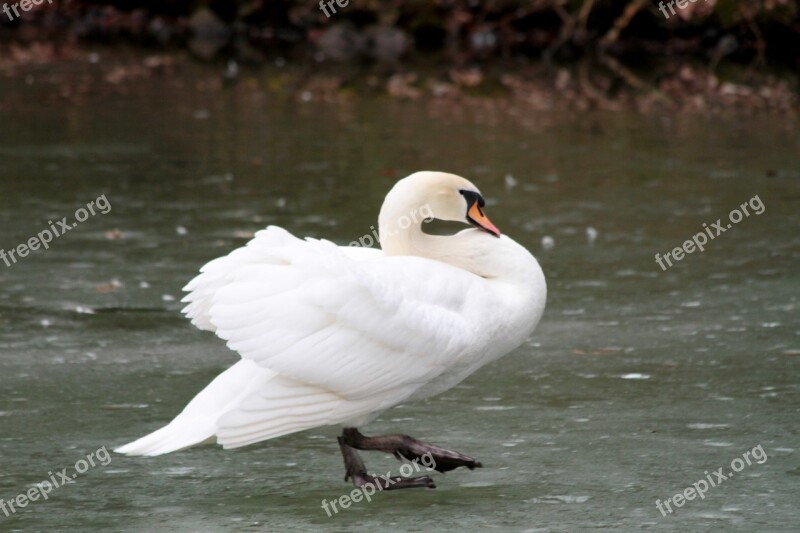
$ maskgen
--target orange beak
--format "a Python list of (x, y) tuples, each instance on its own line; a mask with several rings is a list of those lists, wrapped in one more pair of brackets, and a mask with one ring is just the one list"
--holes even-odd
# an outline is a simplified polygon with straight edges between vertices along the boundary
[(477, 202), (474, 202), (468, 211), (468, 218), (471, 223), (477, 227), (497, 237), (500, 237), (501, 233), (499, 229), (488, 219)]

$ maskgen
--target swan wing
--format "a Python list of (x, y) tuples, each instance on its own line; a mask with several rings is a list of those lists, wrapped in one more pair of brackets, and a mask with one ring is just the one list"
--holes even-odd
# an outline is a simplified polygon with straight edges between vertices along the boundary
[(332, 393), (350, 402), (383, 397), (390, 391), (404, 391), (404, 397), (457, 363), (475, 344), (480, 334), (477, 306), (488, 295), (481, 278), (447, 264), (418, 257), (385, 257), (380, 253), (354, 258), (330, 241), (296, 238), (281, 228), (271, 227), (258, 233), (248, 245), (206, 265), (199, 276), (187, 285), (189, 304), (184, 311), (199, 328), (212, 330), (244, 358), (279, 374)]

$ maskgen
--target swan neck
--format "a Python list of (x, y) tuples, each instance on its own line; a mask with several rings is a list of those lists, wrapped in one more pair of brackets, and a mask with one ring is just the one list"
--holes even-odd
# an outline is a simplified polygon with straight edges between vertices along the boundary
[(433, 218), (433, 212), (430, 206), (424, 201), (411, 197), (401, 198), (405, 201), (398, 202), (398, 195), (393, 194), (394, 190), (387, 196), (379, 215), (379, 238), (381, 247), (385, 255), (389, 256), (404, 255), (417, 255), (427, 257), (431, 245), (429, 236), (422, 231), (422, 224), (425, 220)]

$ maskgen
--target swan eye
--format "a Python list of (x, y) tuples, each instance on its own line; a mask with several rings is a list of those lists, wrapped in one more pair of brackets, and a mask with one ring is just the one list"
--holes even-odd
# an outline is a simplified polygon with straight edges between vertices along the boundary
[(476, 201), (479, 207), (485, 207), (485, 202), (482, 196), (478, 193), (473, 191), (465, 190), (458, 191), (464, 196), (467, 202), (469, 209)]

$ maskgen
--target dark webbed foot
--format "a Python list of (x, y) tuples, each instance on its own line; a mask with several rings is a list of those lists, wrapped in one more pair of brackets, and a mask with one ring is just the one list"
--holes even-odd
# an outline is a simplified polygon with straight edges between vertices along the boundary
[(483, 466), (480, 462), (463, 454), (417, 440), (409, 436), (400, 434), (392, 435), (369, 437), (363, 435), (355, 428), (345, 428), (339, 440), (349, 447), (361, 450), (376, 450), (390, 453), (399, 459), (404, 458), (413, 461), (417, 461), (440, 472), (446, 472), (462, 466), (472, 469)]
[(436, 488), (432, 478), (425, 476), (413, 478), (406, 478), (395, 476), (373, 476), (367, 473), (365, 465), (355, 449), (344, 442), (343, 437), (339, 437), (338, 440), (345, 464), (346, 471), (344, 481), (351, 480), (355, 486), (360, 487), (371, 484), (377, 489), (382, 490), (392, 490), (410, 488)]

